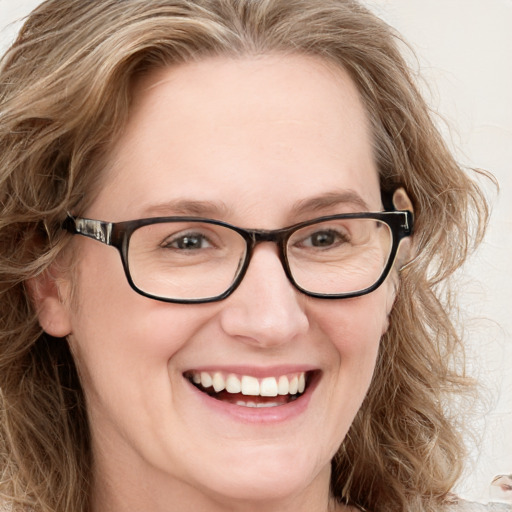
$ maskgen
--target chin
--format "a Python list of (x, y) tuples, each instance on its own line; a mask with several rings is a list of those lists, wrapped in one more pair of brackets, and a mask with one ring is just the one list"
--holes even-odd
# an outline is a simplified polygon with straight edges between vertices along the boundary
[(303, 475), (290, 474), (290, 471), (272, 471), (270, 475), (256, 474), (252, 471), (240, 470), (231, 478), (222, 478), (209, 483), (216, 493), (224, 497), (231, 503), (235, 501), (241, 502), (266, 503), (277, 501), (282, 501), (292, 497), (300, 495), (310, 483)]
[(295, 449), (292, 453), (284, 448), (267, 450), (263, 448), (254, 447), (255, 452), (243, 454), (242, 450), (228, 462), (223, 462), (222, 466), (210, 476), (207, 486), (215, 493), (232, 501), (243, 501), (259, 503), (285, 500), (300, 495), (326, 470), (330, 472), (330, 460), (322, 468), (314, 464), (314, 458), (307, 456), (305, 452)]

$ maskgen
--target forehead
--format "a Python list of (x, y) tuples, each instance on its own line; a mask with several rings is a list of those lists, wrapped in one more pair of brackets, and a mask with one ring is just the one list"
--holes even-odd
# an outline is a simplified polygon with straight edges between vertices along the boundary
[[(93, 208), (104, 215), (108, 212), (116, 220), (138, 217), (150, 206), (185, 200), (223, 203), (225, 210), (263, 211), (265, 202), (276, 205), (276, 200), (289, 208), (316, 195), (353, 192), (362, 196), (363, 201), (378, 208), (380, 196), (367, 117), (356, 87), (346, 72), (319, 59), (298, 55), (290, 56), (268, 55), (235, 59), (221, 57), (154, 71), (137, 82), (134, 87), (132, 108), (124, 132), (111, 153), (104, 177), (104, 188)], [(108, 195), (124, 199), (124, 203), (113, 204)]]

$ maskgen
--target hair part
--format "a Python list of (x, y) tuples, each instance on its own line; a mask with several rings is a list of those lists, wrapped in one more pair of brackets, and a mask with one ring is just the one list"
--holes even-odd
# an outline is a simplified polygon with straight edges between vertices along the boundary
[(0, 465), (2, 473), (0, 494), (13, 503), (42, 511), (88, 511), (92, 467), (85, 401), (67, 341), (50, 337), (41, 330), (25, 283), (47, 270), (69, 245), (69, 236), (59, 228), (67, 211), (83, 212), (99, 189), (106, 157), (124, 127), (130, 108), (133, 83), (142, 73), (216, 56), (242, 58), (268, 54), (303, 54), (326, 60), (346, 70), (358, 87), (373, 131), (375, 156), (384, 195), (403, 185), (415, 208), (415, 259), (401, 272), (399, 293), (390, 317), (390, 328), (383, 338), (374, 378), (365, 401), (333, 463), (332, 492), (335, 498), (374, 512), (402, 510), (436, 510), (460, 474), (464, 448), (447, 406), (447, 398), (469, 388), (470, 382), (459, 367), (463, 345), (451, 319), (450, 294), (444, 283), (482, 238), (489, 213), (481, 191), (458, 165), (444, 143), (400, 53), (401, 41), (391, 28), (353, 0), (157, 0), (48, 0), (31, 14), (0, 67), (0, 276), (1, 323), (0, 328)]

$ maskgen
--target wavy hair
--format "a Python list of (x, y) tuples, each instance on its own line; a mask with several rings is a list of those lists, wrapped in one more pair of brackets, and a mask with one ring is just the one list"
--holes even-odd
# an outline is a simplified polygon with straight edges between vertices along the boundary
[(241, 57), (273, 53), (308, 55), (327, 60), (348, 71), (357, 86), (370, 120), (383, 197), (400, 185), (408, 192), (415, 209), (415, 259), (401, 272), (399, 292), (390, 317), (390, 328), (383, 337), (372, 386), (332, 464), (332, 493), (335, 498), (373, 512), (435, 510), (445, 500), (461, 471), (464, 449), (460, 434), (447, 405), (454, 393), (464, 392), (470, 383), (459, 364), (464, 347), (451, 318), (451, 296), (446, 281), (482, 237), (488, 218), (487, 203), (473, 178), (458, 165), (444, 143), (401, 53), (402, 41), (388, 25), (353, 0), (65, 0), (47, 0), (31, 14), (0, 66), (0, 497), (21, 509), (31, 508), (39, 512), (88, 512), (92, 465), (86, 407), (77, 372), (65, 340), (50, 337), (41, 330), (25, 282), (46, 271), (68, 245), (70, 237), (59, 228), (67, 211), (82, 212), (95, 195), (106, 154), (127, 120), (134, 78), (153, 69), (218, 56)]

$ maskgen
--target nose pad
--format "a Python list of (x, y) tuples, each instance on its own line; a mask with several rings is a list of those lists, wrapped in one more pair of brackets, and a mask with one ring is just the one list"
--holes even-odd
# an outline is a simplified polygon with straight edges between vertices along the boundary
[(308, 330), (309, 322), (304, 306), (307, 298), (297, 290), (288, 279), (282, 266), (276, 246), (270, 243), (262, 243), (255, 248), (251, 261), (242, 282), (232, 295), (223, 302), (223, 308), (221, 314), (221, 327), (228, 335), (239, 338), (247, 343), (264, 347), (278, 346), (291, 341)]

